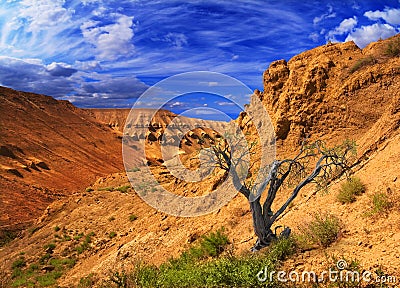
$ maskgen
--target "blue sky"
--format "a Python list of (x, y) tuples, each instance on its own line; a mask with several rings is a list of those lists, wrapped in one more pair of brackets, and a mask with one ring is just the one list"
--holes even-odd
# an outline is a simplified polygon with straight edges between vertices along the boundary
[[(80, 107), (131, 107), (135, 101), (148, 87), (165, 78), (180, 73), (200, 70), (223, 73), (236, 78), (253, 89), (262, 89), (262, 74), (271, 61), (290, 58), (301, 52), (323, 44), (330, 40), (339, 42), (353, 40), (361, 47), (380, 38), (386, 38), (400, 32), (400, 0), (384, 1), (358, 1), (354, 0), (328, 1), (224, 1), (220, 0), (206, 1), (185, 1), (169, 0), (165, 1), (139, 0), (134, 1), (94, 0), (0, 0), (0, 85), (26, 91), (41, 93), (68, 100)], [(172, 110), (180, 111), (185, 107), (200, 107), (205, 105), (227, 109), (235, 115), (234, 105), (219, 104), (225, 102), (209, 95), (205, 97), (184, 97), (168, 104)]]

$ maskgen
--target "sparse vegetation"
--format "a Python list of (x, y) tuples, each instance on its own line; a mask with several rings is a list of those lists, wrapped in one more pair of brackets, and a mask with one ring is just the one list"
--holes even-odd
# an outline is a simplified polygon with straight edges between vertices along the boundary
[(376, 63), (376, 59), (374, 57), (370, 56), (368, 56), (368, 57), (357, 60), (355, 64), (350, 68), (350, 73), (353, 73), (362, 68), (366, 66), (372, 65)]
[(121, 272), (119, 272), (117, 271), (113, 273), (112, 274), (110, 277), (110, 281), (115, 284), (117, 285), (117, 287), (125, 288), (128, 287), (128, 276), (124, 270)]
[(53, 257), (48, 253), (47, 253), (40, 258), (38, 263), (32, 263), (26, 268), (27, 265), (25, 260), (22, 256), (17, 260), (13, 262), (12, 267), (13, 271), (12, 276), (12, 287), (18, 287), (22, 286), (25, 287), (45, 287), (55, 285), (57, 281), (62, 275), (66, 270), (72, 268), (76, 263), (75, 259), (67, 258), (60, 259)]
[(224, 233), (224, 228), (222, 228), (214, 232), (216, 233), (212, 232), (210, 234), (203, 236), (202, 237), (200, 244), (201, 249), (202, 249), (204, 255), (212, 257), (215, 257), (221, 254), (224, 250), (226, 246), (229, 242), (228, 238)]
[(111, 222), (115, 220), (116, 218), (113, 216), (112, 216), (108, 218), (108, 221)]
[(400, 55), (400, 37), (389, 42), (386, 48), (385, 53), (387, 56), (392, 57), (396, 57)]
[(88, 192), (92, 192), (95, 190), (91, 187), (87, 187), (85, 191)]
[(301, 246), (305, 246), (302, 248), (307, 248), (312, 245), (318, 245), (322, 247), (327, 247), (331, 244), (336, 241), (340, 231), (340, 223), (339, 219), (335, 216), (330, 214), (326, 214), (314, 213), (313, 220), (301, 227), (300, 228), (302, 234), (298, 235), (298, 240)]
[(79, 245), (75, 248), (79, 255), (80, 254), (89, 249), (90, 249), (91, 237), (93, 237), (95, 235), (94, 232), (91, 232), (85, 236), (85, 240)]
[(108, 192), (118, 191), (123, 193), (127, 193), (128, 191), (131, 187), (130, 185), (123, 185), (125, 186), (113, 187), (106, 187), (98, 188), (98, 191), (110, 191)]
[(103, 188), (98, 188), (98, 191), (107, 191), (111, 192), (115, 190), (114, 189), (113, 187), (101, 187)]
[(129, 185), (123, 185), (125, 186), (121, 186), (114, 189), (118, 191), (119, 191), (123, 193), (127, 193), (127, 191), (132, 187)]
[(5, 245), (13, 240), (17, 237), (17, 233), (16, 233), (12, 231), (3, 231), (0, 235), (0, 247), (1, 247)]
[[(124, 278), (125, 283), (140, 287), (262, 287), (280, 287), (278, 283), (271, 283), (267, 278), (265, 282), (260, 282), (257, 277), (257, 273), (266, 269), (271, 272), (279, 265), (280, 261), (285, 259), (293, 254), (295, 250), (295, 243), (292, 238), (283, 238), (275, 240), (265, 251), (265, 253), (253, 254), (248, 254), (240, 256), (234, 256), (229, 253), (224, 253), (214, 254), (209, 252), (222, 250), (208, 248), (200, 254), (201, 257), (197, 254), (204, 246), (209, 248), (210, 242), (212, 247), (220, 247), (220, 244), (225, 246), (229, 242), (222, 229), (215, 232), (200, 238), (199, 242), (183, 253), (176, 259), (171, 259), (158, 268), (152, 265), (147, 265), (142, 263), (138, 263), (133, 273)], [(118, 273), (120, 276), (125, 274)]]
[(391, 208), (392, 204), (387, 194), (385, 193), (374, 193), (376, 194), (372, 195), (372, 209), (366, 213), (367, 216), (371, 216), (375, 214), (384, 213), (385, 213)]
[(41, 228), (37, 226), (36, 227), (32, 227), (28, 229), (29, 234), (32, 235)]
[(134, 167), (130, 169), (129, 168), (128, 172), (137, 172), (142, 170), (138, 167)]
[(117, 233), (113, 231), (109, 233), (109, 238), (111, 239), (117, 236)]
[(73, 236), (74, 240), (78, 240), (82, 238), (84, 235), (83, 233), (79, 233), (79, 234), (74, 236), (74, 238)]
[[(346, 273), (347, 277), (338, 277), (337, 281), (329, 281), (328, 282), (329, 278), (323, 279), (325, 283), (329, 283), (329, 287), (344, 287), (348, 288), (353, 287), (361, 287), (360, 283), (363, 270), (360, 263), (357, 259), (348, 259), (343, 256), (339, 258), (335, 256), (330, 256), (331, 259), (327, 259), (331, 266), (327, 267), (327, 271), (334, 271), (338, 273), (341, 271), (344, 271), (341, 273)], [(339, 269), (338, 266), (342, 268), (343, 269)], [(357, 277), (358, 274), (361, 277)], [(375, 287), (374, 285), (370, 287)]]
[(338, 194), (337, 196), (337, 200), (343, 204), (347, 203), (351, 203), (355, 201), (356, 200), (356, 196), (358, 196), (365, 192), (366, 189), (364, 184), (362, 183), (360, 179), (356, 177), (352, 177), (342, 184)]
[(44, 247), (43, 247), (46, 252), (52, 254), (54, 250), (56, 247), (57, 246), (53, 243), (49, 243), (49, 244), (44, 245)]
[(12, 263), (12, 269), (21, 268), (26, 266), (26, 262), (24, 257), (21, 257), (19, 258)]
[(88, 288), (93, 287), (94, 282), (93, 275), (92, 273), (87, 276), (80, 279), (78, 286), (78, 288)]
[(137, 219), (139, 218), (134, 214), (132, 214), (129, 216), (129, 220), (132, 222), (136, 220)]

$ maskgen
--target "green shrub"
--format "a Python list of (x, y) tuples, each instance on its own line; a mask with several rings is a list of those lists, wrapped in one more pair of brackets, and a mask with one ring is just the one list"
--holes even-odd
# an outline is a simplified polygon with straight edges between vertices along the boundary
[(119, 191), (123, 193), (127, 193), (127, 191), (132, 187), (129, 185), (124, 185), (126, 186), (121, 186), (115, 189), (115, 190)]
[(200, 246), (204, 252), (206, 256), (216, 257), (217, 256), (223, 252), (226, 246), (226, 245), (230, 243), (227, 236), (224, 233), (224, 228), (217, 230), (214, 234), (214, 232), (209, 233), (208, 235), (202, 236), (202, 238), (200, 242)]
[(383, 193), (375, 193), (372, 198), (372, 202), (373, 206), (372, 211), (370, 211), (370, 214), (373, 215), (373, 214), (387, 212), (387, 211), (392, 205), (387, 194)]
[(94, 286), (93, 274), (92, 273), (87, 276), (80, 279), (78, 286), (78, 288), (89, 288)]
[(280, 261), (295, 253), (295, 243), (293, 238), (281, 238), (272, 243), (270, 247), (259, 253), (254, 253), (237, 256), (227, 253), (223, 254), (221, 253), (229, 242), (224, 230), (222, 229), (203, 236), (176, 259), (171, 259), (157, 267), (153, 265), (141, 263), (136, 263), (134, 271), (130, 274), (126, 275), (124, 271), (120, 272), (113, 272), (113, 276), (107, 282), (105, 288), (115, 284), (119, 287), (124, 287), (125, 283), (129, 287), (246, 287), (284, 287), (279, 282), (269, 282), (268, 276), (265, 282), (259, 281), (257, 276), (260, 271), (272, 271), (277, 269)]
[(42, 227), (32, 227), (28, 229), (29, 234), (32, 235)]
[(397, 38), (397, 39), (390, 41), (387, 46), (385, 52), (386, 55), (390, 57), (395, 57), (400, 55), (400, 38)]
[[(85, 240), (79, 245), (76, 248), (76, 250), (78, 253), (79, 254), (83, 253), (84, 251), (89, 249), (90, 247), (90, 245), (89, 245), (92, 241), (91, 242), (91, 237), (92, 237), (96, 234), (93, 232), (91, 232), (85, 236)], [(83, 237), (83, 234), (82, 235)]]
[(116, 219), (114, 216), (112, 216), (108, 218), (108, 221), (112, 222), (113, 221)]
[(98, 191), (107, 191), (111, 192), (115, 190), (114, 189), (113, 187), (101, 187), (103, 188), (98, 188)]
[(16, 233), (12, 231), (2, 231), (4, 232), (0, 232), (0, 247), (1, 247), (7, 244), (13, 240), (17, 237), (17, 233)]
[(46, 254), (40, 257), (39, 262), (42, 266), (43, 265), (46, 264), (51, 257), (51, 254), (50, 253), (46, 253)]
[(350, 72), (351, 73), (353, 73), (358, 70), (366, 66), (372, 65), (376, 63), (376, 59), (374, 57), (370, 56), (368, 57), (357, 60), (355, 64), (351, 67)]
[(26, 262), (24, 257), (21, 257), (19, 258), (12, 263), (12, 269), (21, 268), (26, 266)]
[(138, 217), (136, 215), (132, 214), (129, 216), (129, 220), (132, 222), (135, 221)]
[(74, 238), (74, 240), (78, 240), (82, 238), (84, 235), (83, 233), (80, 233), (72, 238)]
[(53, 228), (55, 232), (57, 232), (61, 230), (62, 229), (58, 226), (56, 226)]
[(109, 233), (109, 238), (111, 239), (117, 236), (117, 233), (113, 231)]
[(44, 250), (51, 254), (53, 253), (53, 251), (56, 247), (57, 246), (53, 243), (48, 243), (50, 244), (47, 244), (43, 246)]
[(159, 268), (151, 265), (146, 265), (138, 264), (130, 277), (137, 287), (280, 287), (278, 283), (267, 282), (260, 282), (257, 277), (258, 271), (273, 271), (276, 267), (276, 263), (266, 254), (252, 254), (241, 256), (224, 256), (207, 261), (198, 261), (178, 266), (174, 266), (169, 263), (162, 264)]
[(91, 187), (87, 187), (85, 191), (88, 192), (92, 192), (95, 190)]
[(355, 195), (356, 196), (358, 196), (365, 192), (366, 189), (364, 184), (363, 184), (359, 178), (353, 177), (352, 177), (342, 184), (338, 194), (337, 196), (337, 200), (343, 204), (347, 203), (351, 203), (355, 201), (356, 199)]
[(304, 226), (299, 228), (303, 232), (299, 238), (301, 243), (307, 245), (312, 244), (310, 245), (316, 244), (322, 247), (327, 247), (334, 242), (337, 238), (340, 231), (340, 221), (336, 216), (328, 214), (323, 215), (316, 213), (313, 218), (313, 220)]
[(34, 271), (39, 269), (39, 265), (35, 263), (33, 263), (29, 266), (29, 270), (32, 271)]
[(61, 277), (62, 276), (62, 272), (58, 271), (52, 271), (40, 276), (37, 276), (36, 279), (38, 282), (40, 286), (45, 287), (54, 285), (57, 283), (57, 279)]
[(273, 242), (269, 248), (267, 253), (269, 254), (270, 259), (276, 261), (280, 261), (284, 260), (295, 253), (296, 249), (296, 243), (293, 237), (282, 237)]
[(64, 234), (62, 238), (62, 241), (70, 241), (71, 239), (71, 237), (69, 235), (65, 234)]
[(55, 267), (56, 270), (60, 270), (64, 269), (64, 266), (68, 268), (72, 268), (76, 264), (76, 260), (71, 258), (57, 259), (59, 258), (52, 258), (51, 260), (50, 258), (49, 264)]

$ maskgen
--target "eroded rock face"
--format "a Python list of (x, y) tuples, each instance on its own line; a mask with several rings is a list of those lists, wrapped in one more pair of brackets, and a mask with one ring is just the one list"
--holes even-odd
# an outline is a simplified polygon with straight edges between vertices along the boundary
[[(395, 92), (394, 83), (400, 80), (400, 65), (400, 57), (387, 57), (384, 52), (387, 42), (383, 41), (372, 44), (361, 50), (352, 42), (325, 45), (300, 54), (287, 61), (283, 60), (273, 61), (263, 75), (264, 91), (255, 91), (253, 97), (259, 97), (268, 111), (273, 122), (277, 139), (294, 144), (299, 143), (306, 138), (311, 136), (328, 134), (341, 129), (365, 129), (372, 126), (382, 114), (382, 108), (388, 104), (391, 97)], [(386, 88), (381, 92), (383, 84)], [(380, 95), (375, 94), (379, 89)]]

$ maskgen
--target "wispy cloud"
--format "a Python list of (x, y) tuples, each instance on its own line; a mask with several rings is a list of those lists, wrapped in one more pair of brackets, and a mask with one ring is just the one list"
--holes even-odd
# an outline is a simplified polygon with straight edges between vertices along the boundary
[(328, 5), (328, 11), (325, 13), (321, 15), (314, 18), (313, 20), (313, 24), (316, 25), (323, 21), (323, 20), (331, 18), (335, 18), (336, 17), (336, 13), (335, 13), (332, 5)]

